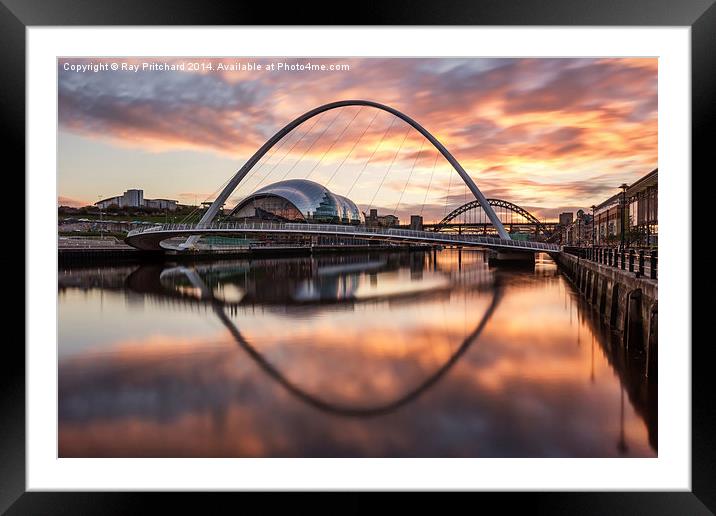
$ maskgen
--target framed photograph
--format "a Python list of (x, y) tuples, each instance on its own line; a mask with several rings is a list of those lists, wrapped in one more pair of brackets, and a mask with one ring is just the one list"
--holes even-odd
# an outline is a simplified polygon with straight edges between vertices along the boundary
[[(710, 376), (703, 350), (691, 345), (691, 165), (710, 159), (716, 79), (716, 9), (710, 1), (635, 1), (619, 8), (586, 2), (440, 3), (416, 2), (374, 6), (346, 24), (307, 8), (298, 13), (176, 2), (124, 4), (1, 0), (0, 31), (4, 83), (0, 103), (10, 151), (25, 167), (26, 349), (11, 348), (3, 365), (0, 508), (10, 514), (136, 511), (153, 492), (201, 491), (197, 508), (206, 508), (208, 493), (259, 491), (464, 491), (499, 497), (504, 506), (546, 513), (709, 514), (716, 510)], [(353, 496), (352, 510), (370, 499)]]

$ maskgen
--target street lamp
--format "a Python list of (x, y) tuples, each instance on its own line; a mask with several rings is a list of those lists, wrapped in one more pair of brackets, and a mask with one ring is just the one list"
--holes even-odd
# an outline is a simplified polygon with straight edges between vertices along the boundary
[(595, 247), (596, 241), (596, 226), (595, 211), (596, 207), (597, 206), (593, 205), (591, 206), (592, 212), (592, 231), (593, 235), (592, 242), (592, 247)]
[(103, 240), (103, 215), (101, 203), (102, 196), (100, 195), (99, 194), (98, 198), (100, 202), (98, 208), (99, 206), (100, 216), (100, 239)]
[(625, 221), (626, 215), (626, 192), (629, 186), (625, 183), (619, 186), (622, 190), (621, 215), (621, 248), (624, 250), (626, 225)]

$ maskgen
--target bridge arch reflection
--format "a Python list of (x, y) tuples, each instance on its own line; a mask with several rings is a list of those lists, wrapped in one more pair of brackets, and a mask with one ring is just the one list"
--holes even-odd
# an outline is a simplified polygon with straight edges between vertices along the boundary
[[(164, 296), (175, 302), (200, 303), (212, 310), (219, 320), (230, 333), (240, 348), (256, 363), (260, 370), (280, 385), (293, 396), (306, 404), (325, 413), (346, 417), (373, 417), (388, 414), (416, 400), (441, 380), (478, 339), (488, 324), (501, 301), (503, 292), (502, 283), (497, 276), (487, 290), (492, 294), (489, 304), (474, 329), (468, 334), (440, 367), (407, 392), (389, 401), (374, 405), (357, 407), (327, 400), (301, 387), (290, 379), (250, 342), (226, 312), (232, 306), (215, 297), (213, 291), (194, 268), (181, 266), (170, 269), (173, 274), (182, 273), (200, 295), (196, 297), (188, 297), (169, 290), (161, 281), (162, 270), (167, 272), (167, 268), (149, 267), (141, 267), (129, 276), (126, 283), (127, 287), (147, 295), (149, 289), (153, 295)], [(479, 285), (479, 289), (484, 290), (486, 285)]]

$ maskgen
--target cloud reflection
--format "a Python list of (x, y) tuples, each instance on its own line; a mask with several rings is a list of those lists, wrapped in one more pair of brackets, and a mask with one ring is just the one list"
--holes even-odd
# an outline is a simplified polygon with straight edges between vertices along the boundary
[[(614, 456), (620, 429), (620, 381), (591, 326), (584, 319), (568, 285), (557, 275), (541, 279), (517, 274), (506, 283), (502, 301), (477, 343), (469, 348), (437, 384), (410, 403), (371, 419), (347, 418), (307, 403), (271, 377), (239, 347), (227, 331), (179, 339), (161, 336), (161, 327), (142, 339), (110, 341), (101, 351), (71, 355), (61, 359), (59, 370), (60, 456)], [(365, 304), (337, 314), (330, 306), (316, 306), (299, 318), (273, 311), (238, 311), (228, 319), (240, 329), (248, 342), (296, 387), (331, 403), (367, 407), (385, 402), (416, 387), (453, 355), (489, 305), (487, 292), (456, 291), (448, 300), (420, 298), (402, 305)], [(627, 398), (623, 426), (631, 455), (652, 457), (643, 421)], [(206, 313), (191, 315), (179, 305), (148, 306), (144, 310), (173, 310), (175, 318), (208, 317)], [(112, 305), (114, 317), (132, 317)], [(83, 302), (97, 302), (92, 293)]]

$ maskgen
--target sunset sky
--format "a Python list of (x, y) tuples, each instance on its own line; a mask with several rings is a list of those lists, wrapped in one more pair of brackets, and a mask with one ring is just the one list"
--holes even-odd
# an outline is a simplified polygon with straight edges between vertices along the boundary
[[(294, 58), (154, 59), (159, 63), (200, 63), (200, 71), (74, 71), (78, 64), (141, 64), (149, 59), (126, 59), (58, 59), (58, 204), (79, 206), (141, 187), (146, 198), (172, 198), (188, 204), (214, 199), (215, 193), (271, 135), (300, 114), (324, 103), (347, 99), (367, 99), (391, 105), (418, 121), (451, 151), (487, 196), (513, 201), (541, 218), (554, 219), (558, 212), (588, 207), (617, 192), (619, 184), (633, 182), (657, 166), (657, 59), (299, 59)], [(328, 112), (303, 124), (268, 153), (232, 196), (229, 207), (254, 189), (285, 178), (308, 178), (327, 185), (333, 192), (351, 197), (363, 211), (371, 207), (402, 217), (422, 212), (427, 221), (442, 218), (445, 212), (472, 198), (455, 172), (425, 139), (400, 120), (370, 108), (351, 107)], [(270, 63), (348, 64), (350, 71), (266, 71)], [(219, 71), (218, 64), (256, 63), (265, 69), (250, 71)]]

